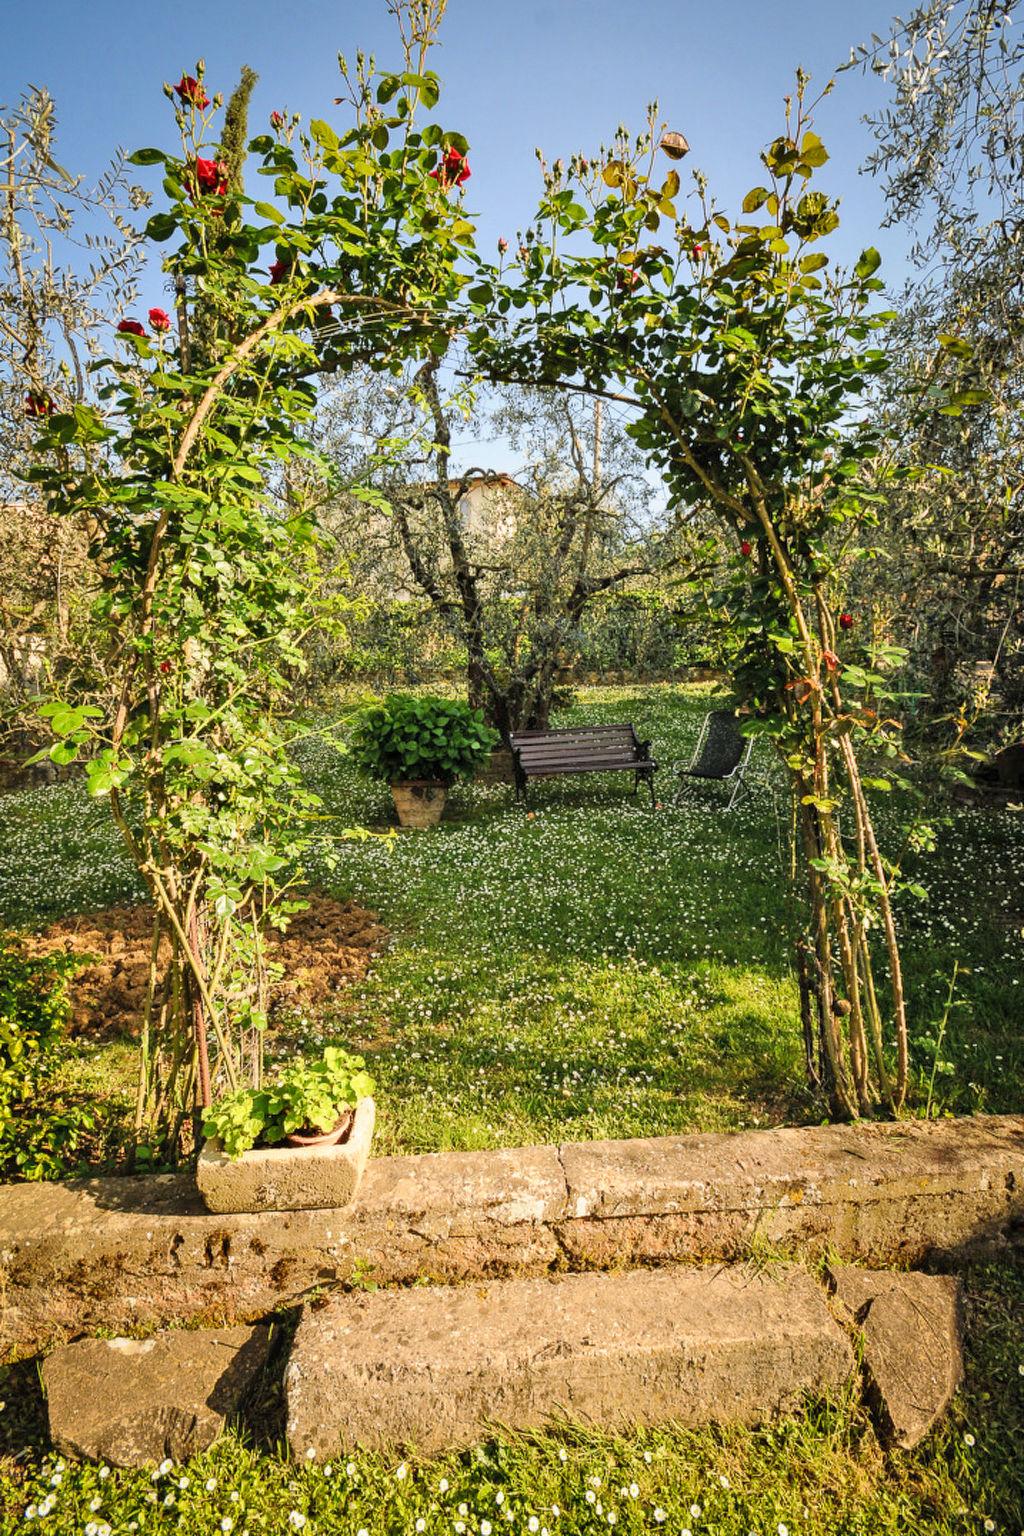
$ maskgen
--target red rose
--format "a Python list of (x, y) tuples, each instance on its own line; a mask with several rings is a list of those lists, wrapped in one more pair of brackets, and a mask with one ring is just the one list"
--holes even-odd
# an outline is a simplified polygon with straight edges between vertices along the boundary
[(171, 319), (163, 308), (155, 307), (149, 310), (148, 315), (150, 326), (156, 332), (168, 332), (171, 327)]
[(452, 145), (445, 152), (442, 163), (430, 173), (431, 177), (439, 182), (444, 190), (450, 189), (453, 185), (462, 186), (472, 173), (466, 157)]
[(741, 542), (741, 554), (745, 557), (749, 557), (752, 553), (752, 543), (746, 539)]
[(270, 265), (269, 270), (270, 281), (271, 285), (275, 285), (284, 280), (288, 273), (288, 263), (282, 259), (278, 259)]
[(130, 334), (145, 338), (146, 334), (145, 329), (141, 322), (135, 319), (123, 319), (118, 323), (117, 328), (118, 333), (123, 334)]
[(201, 110), (205, 109), (209, 104), (209, 99), (199, 81), (193, 77), (184, 74), (174, 89), (181, 101)]
[(159, 664), (159, 669), (162, 674), (167, 675), (172, 671), (172, 663), (168, 660), (164, 659)]
[(845, 631), (849, 630), (853, 627), (854, 621), (853, 615), (848, 612), (844, 612), (839, 615), (839, 627)]
[(225, 194), (228, 186), (227, 169), (223, 162), (196, 157), (195, 166), (195, 177), (200, 191), (220, 195)]
[(52, 415), (56, 408), (53, 401), (47, 396), (31, 392), (26, 395), (24, 404), (25, 416), (32, 418), (46, 418)]
[(286, 119), (284, 113), (274, 109), (270, 115), (270, 124), (275, 130), (279, 130), (284, 127)]

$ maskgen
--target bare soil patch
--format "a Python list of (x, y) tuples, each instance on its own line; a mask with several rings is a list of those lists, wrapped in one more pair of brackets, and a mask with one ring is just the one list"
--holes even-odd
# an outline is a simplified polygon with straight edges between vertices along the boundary
[[(116, 907), (51, 923), (41, 934), (25, 936), (26, 947), (32, 955), (63, 951), (90, 957), (88, 963), (71, 978), (72, 1032), (96, 1037), (136, 1032), (143, 1007), (148, 974), (152, 911), (148, 904), (126, 907)], [(352, 903), (314, 894), (308, 909), (293, 916), (286, 934), (268, 934), (268, 957), (286, 970), (271, 991), (272, 1011), (317, 1007), (364, 975), (374, 955), (383, 948), (389, 936), (374, 913)]]

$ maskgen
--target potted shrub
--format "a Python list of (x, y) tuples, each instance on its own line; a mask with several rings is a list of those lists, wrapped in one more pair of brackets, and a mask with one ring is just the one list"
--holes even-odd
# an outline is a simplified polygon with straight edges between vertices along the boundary
[(345, 1205), (353, 1197), (368, 1156), (374, 1121), (373, 1081), (362, 1058), (337, 1047), (327, 1047), (319, 1061), (295, 1061), (260, 1088), (242, 1087), (221, 1098), (204, 1113), (203, 1132), (206, 1139), (197, 1164), (197, 1184), (206, 1206), (216, 1213)]
[(420, 828), (435, 825), (441, 818), (449, 786), (458, 779), (468, 778), (488, 756), (500, 737), (485, 724), (481, 712), (460, 701), (409, 695), (393, 695), (364, 711), (353, 730), (351, 749), (354, 762), (365, 775), (389, 782), (401, 825)]

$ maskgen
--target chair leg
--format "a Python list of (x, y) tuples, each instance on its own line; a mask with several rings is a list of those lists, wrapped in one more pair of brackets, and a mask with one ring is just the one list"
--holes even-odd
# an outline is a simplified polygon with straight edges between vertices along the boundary
[(729, 800), (726, 809), (731, 811), (741, 794), (745, 794), (748, 798), (752, 798), (750, 789), (741, 775), (736, 780)]

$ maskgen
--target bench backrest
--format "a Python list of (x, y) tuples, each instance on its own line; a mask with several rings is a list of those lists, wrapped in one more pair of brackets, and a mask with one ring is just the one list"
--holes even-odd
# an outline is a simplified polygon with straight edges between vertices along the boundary
[(562, 728), (544, 731), (525, 731), (512, 734), (509, 744), (525, 771), (550, 764), (566, 767), (576, 762), (590, 767), (602, 761), (621, 764), (624, 758), (632, 760), (644, 757), (632, 724), (606, 725)]

